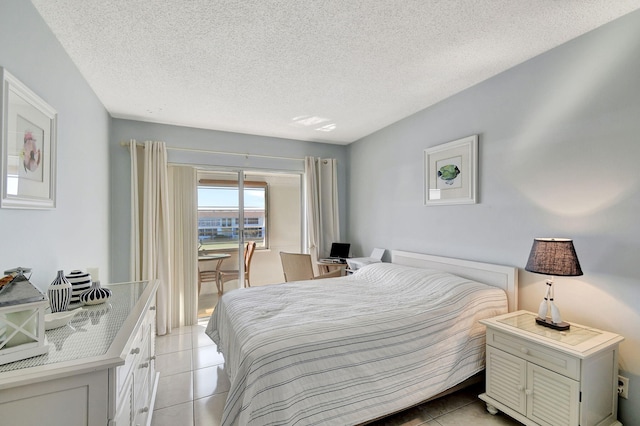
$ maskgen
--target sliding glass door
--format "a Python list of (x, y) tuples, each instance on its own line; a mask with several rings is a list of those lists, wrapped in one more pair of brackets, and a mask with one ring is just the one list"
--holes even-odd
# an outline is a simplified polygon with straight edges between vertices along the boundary
[[(302, 244), (302, 229), (301, 174), (260, 171), (224, 171), (200, 170), (198, 182), (198, 232), (200, 255), (207, 268), (212, 268), (214, 263), (205, 256), (215, 257), (222, 255), (229, 256), (220, 263), (221, 271), (229, 270), (236, 271), (233, 279), (225, 272), (224, 292), (245, 286), (247, 281), (237, 279), (245, 273), (244, 253), (247, 244), (255, 243), (256, 250), (250, 261), (247, 275), (252, 286), (278, 283), (283, 281), (279, 252), (284, 251), (300, 252)], [(203, 283), (204, 294), (212, 292), (214, 283)]]

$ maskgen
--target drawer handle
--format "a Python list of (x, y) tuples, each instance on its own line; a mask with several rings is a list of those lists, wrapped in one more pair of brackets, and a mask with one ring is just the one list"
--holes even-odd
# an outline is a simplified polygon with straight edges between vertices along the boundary
[(147, 362), (146, 362), (142, 364), (141, 363), (140, 368), (145, 368), (149, 367), (149, 363)]
[(131, 350), (131, 354), (139, 354), (140, 352), (140, 348), (135, 348)]
[(156, 309), (156, 307), (154, 306), (152, 306), (148, 309), (151, 311), (157, 310)]
[(525, 347), (521, 347), (521, 349), (520, 349), (523, 354), (529, 354), (529, 349)]

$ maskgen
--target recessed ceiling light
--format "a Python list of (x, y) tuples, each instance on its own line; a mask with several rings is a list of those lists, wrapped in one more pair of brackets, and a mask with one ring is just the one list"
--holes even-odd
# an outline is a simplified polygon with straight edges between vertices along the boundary
[(307, 127), (317, 125), (321, 123), (329, 121), (330, 119), (317, 116), (304, 115), (302, 116), (298, 116), (293, 118), (292, 120), (294, 124)]
[(320, 131), (326, 132), (330, 132), (336, 129), (337, 127), (338, 126), (334, 123), (330, 123), (315, 129), (315, 130)]

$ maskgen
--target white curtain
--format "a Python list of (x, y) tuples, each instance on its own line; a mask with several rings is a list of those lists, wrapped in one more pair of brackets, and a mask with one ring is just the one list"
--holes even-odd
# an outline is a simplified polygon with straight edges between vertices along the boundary
[(313, 259), (328, 257), (332, 242), (340, 242), (337, 172), (337, 160), (305, 157), (305, 179), (306, 201), (308, 245), (309, 251)]
[[(131, 209), (131, 280), (149, 280), (158, 279), (160, 283), (156, 297), (157, 335), (163, 335), (171, 331), (170, 312), (172, 306), (170, 286), (171, 271), (169, 249), (172, 245), (170, 230), (166, 145), (162, 142), (154, 142), (146, 141), (141, 148), (133, 139), (130, 143), (131, 163)], [(140, 147), (142, 158), (138, 159)]]
[(169, 251), (172, 276), (171, 283), (171, 309), (170, 313), (171, 327), (180, 327), (197, 323), (198, 296), (197, 291), (197, 249), (198, 243), (197, 220), (197, 171), (191, 166), (176, 166), (170, 165), (168, 169), (169, 183), (169, 196), (171, 221), (170, 222), (172, 244)]

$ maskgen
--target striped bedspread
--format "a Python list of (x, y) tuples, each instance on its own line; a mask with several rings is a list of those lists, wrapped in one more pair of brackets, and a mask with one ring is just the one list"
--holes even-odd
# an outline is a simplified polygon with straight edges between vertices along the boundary
[(225, 359), (225, 368), (231, 382), (222, 420), (223, 425), (350, 425), (377, 418), (418, 403), (457, 384), (484, 368), (484, 328), (477, 320), (507, 312), (507, 298), (502, 290), (445, 273), (385, 263), (371, 264), (348, 277), (289, 283), (230, 291), (222, 297), (209, 321), (206, 332), (218, 346)]

